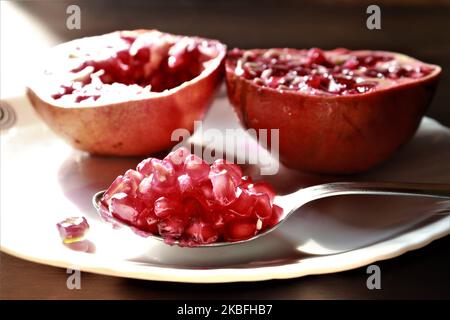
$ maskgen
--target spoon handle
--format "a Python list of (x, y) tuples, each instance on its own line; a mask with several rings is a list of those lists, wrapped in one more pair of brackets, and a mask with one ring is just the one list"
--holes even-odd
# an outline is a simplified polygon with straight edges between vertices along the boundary
[(338, 182), (336, 183), (331, 183), (314, 186), (302, 189), (289, 195), (283, 197), (283, 201), (290, 210), (290, 212), (294, 211), (308, 202), (327, 197), (342, 195), (388, 195), (411, 196), (419, 196), (446, 199), (450, 200), (450, 184), (415, 183), (389, 182)]

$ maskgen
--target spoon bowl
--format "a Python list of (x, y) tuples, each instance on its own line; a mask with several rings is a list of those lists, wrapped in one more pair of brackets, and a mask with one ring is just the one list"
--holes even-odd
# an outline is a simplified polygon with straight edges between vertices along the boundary
[[(275, 197), (274, 203), (283, 209), (283, 213), (278, 223), (272, 227), (261, 232), (250, 238), (232, 242), (217, 242), (206, 244), (202, 244), (194, 247), (218, 247), (242, 244), (248, 242), (255, 240), (268, 234), (275, 230), (295, 212), (300, 208), (310, 202), (320, 199), (334, 196), (349, 195), (377, 195), (400, 196), (415, 196), (428, 197), (440, 199), (450, 200), (450, 184), (410, 183), (382, 182), (338, 182), (318, 185), (300, 189), (290, 194)], [(93, 205), (101, 216), (100, 202), (105, 190), (95, 193), (92, 199)], [(149, 238), (164, 242), (163, 238), (154, 234), (146, 233)], [(450, 205), (447, 207), (440, 208), (435, 214), (446, 213), (450, 212)], [(111, 217), (114, 223), (120, 226), (132, 227), (117, 219)], [(171, 242), (172, 245), (180, 245), (179, 241)]]

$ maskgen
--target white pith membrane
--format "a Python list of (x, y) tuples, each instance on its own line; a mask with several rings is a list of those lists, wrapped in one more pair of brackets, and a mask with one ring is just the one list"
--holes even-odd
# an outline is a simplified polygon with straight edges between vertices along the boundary
[(299, 92), (314, 95), (348, 95), (361, 94), (423, 78), (434, 72), (435, 66), (426, 64), (402, 54), (378, 51), (352, 51), (345, 49), (338, 49), (327, 51), (315, 48), (308, 50), (286, 49), (248, 50), (233, 49), (229, 54), (228, 63), (234, 70), (235, 74), (252, 81), (259, 86), (285, 91)]
[[(166, 94), (170, 90), (182, 85), (186, 82), (190, 81), (211, 69), (216, 68), (225, 49), (223, 45), (217, 42), (199, 38), (179, 36), (164, 33), (154, 30), (140, 33), (131, 31), (117, 32), (100, 36), (84, 38), (67, 43), (54, 48), (46, 63), (47, 67), (33, 87), (40, 95), (58, 105), (98, 105), (146, 98)], [(158, 77), (167, 83), (167, 88), (160, 84), (158, 88), (151, 84), (158, 83)], [(183, 60), (186, 56), (193, 61), (187, 62)]]

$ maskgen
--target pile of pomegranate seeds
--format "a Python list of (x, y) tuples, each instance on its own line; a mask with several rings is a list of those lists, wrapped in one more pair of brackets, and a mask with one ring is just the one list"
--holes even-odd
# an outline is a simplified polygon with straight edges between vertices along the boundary
[(85, 217), (71, 217), (57, 223), (57, 228), (64, 243), (71, 243), (83, 240), (85, 235), (89, 229), (89, 225)]
[(308, 50), (282, 49), (254, 50), (246, 50), (235, 49), (228, 53), (228, 59), (234, 63), (235, 71), (237, 75), (253, 81), (260, 86), (281, 90), (294, 91), (309, 93), (320, 93), (330, 95), (346, 95), (366, 93), (375, 89), (384, 80), (392, 81), (404, 78), (421, 78), (431, 73), (434, 69), (417, 64), (402, 64), (391, 54), (380, 52), (351, 51), (346, 49), (338, 49), (326, 51), (316, 48)]
[(139, 233), (158, 235), (164, 238), (166, 243), (173, 244), (176, 240), (182, 246), (193, 246), (221, 241), (237, 241), (250, 238), (262, 231), (273, 226), (278, 222), (282, 212), (281, 208), (273, 203), (275, 194), (271, 186), (263, 182), (254, 183), (249, 176), (244, 176), (239, 166), (220, 159), (210, 165), (184, 148), (180, 148), (168, 154), (163, 160), (152, 158), (144, 159), (135, 170), (129, 170), (123, 175), (117, 177), (105, 193), (101, 201), (101, 209), (104, 215), (115, 218), (138, 229)]

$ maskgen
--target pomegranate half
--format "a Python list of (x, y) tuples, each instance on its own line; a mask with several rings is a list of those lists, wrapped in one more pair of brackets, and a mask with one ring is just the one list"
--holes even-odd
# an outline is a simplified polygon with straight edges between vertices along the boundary
[(28, 88), (28, 95), (34, 107), (47, 124), (74, 147), (94, 154), (127, 156), (150, 154), (173, 146), (177, 141), (171, 141), (171, 133), (178, 128), (185, 128), (192, 131), (194, 121), (200, 119), (208, 107), (223, 76), (222, 69), (227, 47), (218, 41), (195, 37), (179, 36), (152, 30), (136, 30), (134, 31), (119, 31), (103, 35), (74, 40), (57, 46), (51, 50), (43, 72), (39, 73)]
[(388, 159), (392, 153), (413, 136), (433, 96), (441, 70), (439, 66), (424, 63), (400, 53), (377, 51), (352, 51), (345, 49), (326, 51), (315, 48), (309, 50), (275, 49), (231, 50), (226, 60), (226, 79), (229, 98), (242, 122), (248, 127), (256, 129), (279, 129), (280, 160), (288, 166), (302, 170), (319, 173), (348, 174), (366, 171)]

